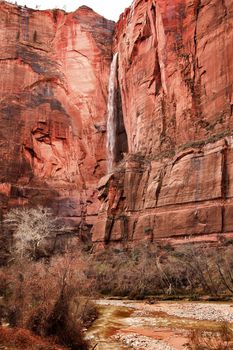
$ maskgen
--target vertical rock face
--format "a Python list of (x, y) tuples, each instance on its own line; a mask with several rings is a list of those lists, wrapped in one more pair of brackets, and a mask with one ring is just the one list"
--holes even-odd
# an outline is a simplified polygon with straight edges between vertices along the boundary
[[(130, 8), (125, 11), (117, 24), (113, 41), (114, 23), (103, 18), (84, 5), (73, 13), (67, 14), (60, 10), (46, 11), (36, 11), (0, 2), (0, 207), (2, 212), (16, 205), (41, 205), (51, 206), (59, 217), (63, 217), (73, 227), (93, 225), (93, 241), (100, 244), (174, 239), (177, 243), (190, 236), (194, 239), (216, 239), (222, 235), (233, 235), (233, 130), (232, 126), (233, 110), (233, 4), (231, 0), (135, 0)], [(111, 174), (106, 175), (106, 132), (108, 81), (112, 53), (118, 52), (118, 66), (115, 96), (117, 122), (116, 127), (116, 155), (117, 165)], [(98, 181), (99, 196), (96, 190)]]
[(121, 86), (125, 121), (131, 153), (140, 152), (147, 155), (168, 151), (192, 141), (202, 140), (225, 131), (231, 127), (232, 105), (232, 85), (233, 75), (231, 58), (233, 53), (232, 38), (232, 17), (233, 5), (231, 1), (179, 0), (171, 1), (167, 0), (147, 1), (135, 0), (131, 8), (123, 14), (117, 26), (115, 40), (115, 49), (119, 54), (119, 78)]
[(232, 162), (233, 74), (233, 1), (211, 0), (135, 0), (132, 5), (121, 17), (116, 28), (113, 50), (119, 54), (118, 74), (121, 93), (124, 122), (127, 135), (129, 153), (115, 170), (114, 174), (101, 180), (99, 184), (99, 188), (102, 205), (98, 222), (93, 231), (93, 241), (98, 242), (114, 242), (165, 239), (171, 238), (176, 239), (191, 236), (196, 238), (215, 239), (220, 234), (233, 234), (232, 170), (231, 166)]
[(98, 200), (96, 194), (96, 185), (99, 179), (106, 171), (105, 129), (106, 131), (107, 93), (109, 70), (112, 54), (112, 42), (114, 23), (103, 18), (84, 5), (75, 12), (67, 14), (60, 10), (46, 11), (37, 11), (0, 2), (0, 167), (0, 206), (3, 211), (15, 205), (35, 205), (40, 204), (52, 207), (57, 215), (65, 218), (73, 227), (81, 223), (92, 224), (98, 211)]

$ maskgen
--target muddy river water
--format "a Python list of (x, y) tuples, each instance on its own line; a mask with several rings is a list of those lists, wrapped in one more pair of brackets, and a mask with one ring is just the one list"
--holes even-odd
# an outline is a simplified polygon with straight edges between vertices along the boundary
[(141, 350), (186, 350), (189, 337), (190, 331), (194, 329), (201, 329), (211, 331), (216, 330), (222, 322), (226, 321), (233, 326), (233, 308), (231, 303), (212, 303), (190, 302), (157, 302), (151, 305), (145, 302), (139, 302), (124, 300), (107, 300), (104, 299), (95, 301), (99, 310), (99, 317), (87, 331), (86, 337), (91, 344), (91, 349), (100, 350), (130, 350), (134, 349)]

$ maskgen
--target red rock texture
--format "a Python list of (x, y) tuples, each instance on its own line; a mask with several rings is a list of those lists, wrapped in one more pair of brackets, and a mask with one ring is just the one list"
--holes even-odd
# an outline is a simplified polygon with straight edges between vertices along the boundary
[[(129, 244), (141, 241), (153, 241), (160, 240), (182, 242), (186, 239), (216, 241), (221, 235), (233, 236), (233, 141), (232, 137), (233, 97), (233, 4), (231, 0), (135, 0), (130, 8), (125, 11), (117, 24), (113, 43), (114, 23), (106, 20), (86, 7), (79, 8), (76, 12), (67, 14), (60, 10), (46, 11), (36, 11), (0, 2), (0, 159), (0, 195), (2, 212), (16, 205), (33, 205), (40, 204), (52, 206), (58, 216), (66, 219), (73, 227), (93, 225), (92, 238), (96, 244)], [(117, 105), (120, 118), (120, 131), (118, 137), (118, 151), (129, 150), (112, 174), (106, 175), (106, 141), (107, 89), (111, 58), (114, 51), (119, 53)]]
[(131, 8), (123, 14), (117, 26), (115, 38), (115, 51), (119, 51), (119, 77), (122, 95), (124, 114), (130, 149), (132, 153), (139, 152), (148, 155), (170, 150), (193, 141), (202, 140), (230, 129), (233, 110), (232, 82), (233, 78), (232, 61), (233, 47), (232, 18), (233, 6), (232, 1), (215, 0), (211, 1), (203, 0), (156, 0), (135, 0)]
[(40, 204), (53, 207), (55, 214), (66, 219), (70, 225), (77, 228), (80, 223), (90, 225), (94, 222), (98, 209), (98, 201), (96, 193), (96, 185), (99, 179), (106, 171), (106, 159), (105, 140), (108, 79), (112, 53), (112, 42), (114, 23), (105, 19), (87, 7), (83, 6), (73, 13), (67, 14), (60, 10), (37, 11), (0, 2), (0, 157), (0, 189), (1, 211), (7, 210), (14, 205), (35, 205)]
[(100, 197), (102, 201), (98, 224), (93, 229), (93, 240), (100, 245), (109, 243), (166, 240), (179, 241), (185, 237), (193, 239), (218, 240), (221, 234), (231, 236), (233, 232), (233, 172), (232, 167), (233, 69), (233, 2), (229, 0), (173, 0), (135, 0), (132, 5), (121, 17), (117, 25), (114, 42), (114, 51), (119, 53), (119, 62), (118, 75), (121, 92), (124, 122), (128, 140), (129, 153), (116, 169), (112, 176), (99, 184)]

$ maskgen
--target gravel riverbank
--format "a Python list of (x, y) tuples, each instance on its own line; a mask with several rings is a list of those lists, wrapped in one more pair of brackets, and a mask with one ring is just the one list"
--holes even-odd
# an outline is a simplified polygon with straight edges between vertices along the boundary
[(100, 316), (93, 325), (92, 329), (88, 331), (90, 339), (94, 345), (97, 344), (96, 350), (180, 350), (188, 350), (187, 344), (189, 340), (189, 332), (195, 327), (202, 329), (210, 327), (216, 328), (219, 323), (225, 321), (232, 323), (233, 328), (233, 305), (230, 303), (189, 302), (183, 301), (175, 302), (163, 301), (153, 304), (149, 304), (143, 301), (115, 300), (102, 299), (94, 302), (100, 306)]
[(97, 302), (100, 305), (108, 305), (131, 308), (134, 309), (139, 310), (142, 312), (164, 312), (169, 315), (178, 317), (183, 318), (189, 318), (199, 320), (217, 321), (219, 322), (224, 321), (229, 322), (233, 322), (233, 304), (229, 303), (189, 302), (159, 302), (155, 304), (151, 305), (144, 302), (139, 302), (119, 300), (101, 300)]
[(152, 350), (176, 350), (175, 348), (170, 346), (164, 342), (160, 340), (156, 340), (152, 339), (149, 337), (142, 336), (137, 334), (138, 333), (134, 333), (130, 334), (118, 334), (113, 337), (118, 341), (121, 342), (130, 347), (137, 350), (141, 349)]

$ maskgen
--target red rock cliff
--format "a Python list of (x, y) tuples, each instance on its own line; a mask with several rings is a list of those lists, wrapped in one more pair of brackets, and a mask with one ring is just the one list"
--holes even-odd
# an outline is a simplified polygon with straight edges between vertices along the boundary
[(15, 205), (41, 205), (52, 206), (57, 215), (66, 218), (71, 225), (77, 227), (79, 223), (92, 224), (98, 209), (98, 202), (96, 194), (96, 185), (100, 177), (104, 175), (106, 170), (105, 134), (106, 124), (106, 106), (109, 69), (112, 53), (112, 42), (114, 23), (105, 19), (84, 6), (73, 13), (67, 14), (60, 10), (46, 11), (37, 11), (0, 2), (0, 160), (0, 209), (4, 211)]
[[(36, 11), (0, 2), (0, 159), (0, 195), (2, 212), (15, 205), (51, 205), (58, 216), (65, 218), (73, 226), (93, 224), (93, 241), (100, 244), (174, 239), (178, 243), (185, 238), (215, 240), (219, 237), (233, 235), (233, 130), (232, 126), (233, 108), (232, 84), (233, 78), (233, 4), (231, 0), (135, 0), (132, 5), (121, 17), (116, 27), (113, 52), (119, 52), (117, 103), (119, 119), (117, 155), (121, 158), (123, 150), (130, 150), (117, 165), (113, 173), (102, 177), (106, 172), (105, 133), (106, 129), (107, 91), (114, 25), (85, 6), (68, 15), (61, 10), (47, 11)], [(96, 189), (98, 180), (100, 208)], [(96, 215), (99, 209), (99, 216), (96, 224)]]
[(232, 168), (233, 156), (233, 94), (233, 2), (229, 0), (135, 0), (132, 5), (121, 17), (117, 25), (114, 42), (114, 51), (119, 53), (118, 79), (121, 92), (123, 115), (128, 141), (129, 154), (118, 165), (113, 174), (101, 180), (99, 186), (102, 205), (98, 223), (93, 230), (93, 241), (98, 242), (130, 242), (174, 238), (177, 242), (185, 237), (215, 239), (221, 235), (233, 233), (233, 172)]

